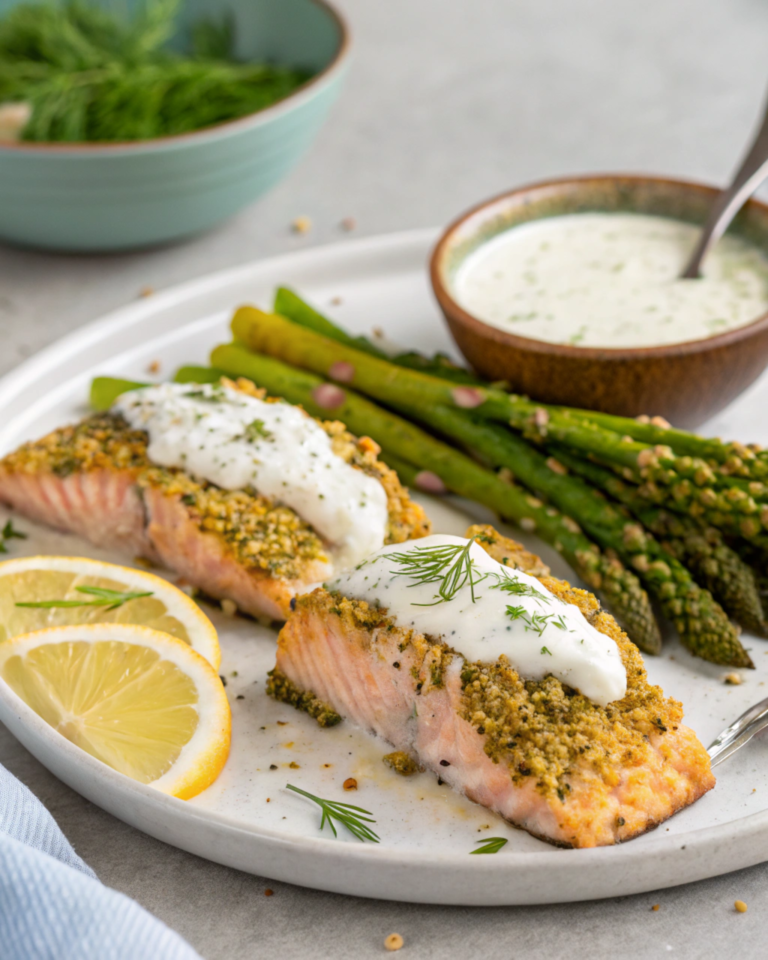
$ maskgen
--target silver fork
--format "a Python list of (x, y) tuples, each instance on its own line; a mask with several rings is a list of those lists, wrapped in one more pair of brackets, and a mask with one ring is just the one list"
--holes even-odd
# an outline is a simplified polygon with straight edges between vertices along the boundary
[(768, 697), (748, 709), (741, 716), (718, 735), (708, 748), (708, 753), (713, 767), (726, 759), (752, 739), (755, 735), (768, 725)]

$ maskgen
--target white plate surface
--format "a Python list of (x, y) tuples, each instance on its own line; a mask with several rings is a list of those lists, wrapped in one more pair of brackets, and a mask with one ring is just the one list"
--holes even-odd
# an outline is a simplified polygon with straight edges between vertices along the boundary
[[(380, 761), (388, 746), (345, 724), (323, 732), (308, 717), (265, 697), (265, 673), (274, 663), (274, 631), (209, 610), (221, 635), (224, 674), (233, 712), (233, 750), (222, 776), (208, 791), (191, 801), (179, 801), (115, 773), (59, 736), (0, 682), (0, 720), (52, 772), (90, 800), (148, 834), (213, 861), (272, 878), (336, 892), (415, 902), (495, 905), (562, 902), (635, 893), (705, 878), (768, 860), (768, 740), (756, 741), (718, 769), (718, 787), (658, 830), (622, 846), (592, 850), (556, 850), (528, 836), (424, 774), (405, 780), (390, 772)], [(143, 300), (73, 334), (25, 363), (0, 383), (0, 454), (86, 413), (87, 385), (96, 373), (148, 380), (149, 363), (160, 361), (160, 380), (184, 363), (205, 363), (211, 347), (227, 338), (227, 322), (232, 309), (245, 301), (268, 307), (276, 284), (292, 285), (350, 329), (363, 333), (380, 326), (390, 338), (418, 349), (452, 348), (428, 289), (425, 264), (434, 233), (417, 232), (321, 248), (228, 271)], [(686, 720), (706, 743), (750, 704), (768, 695), (768, 642), (746, 638), (757, 666), (739, 687), (722, 684), (723, 670), (693, 659), (670, 637), (662, 657), (648, 659), (649, 677), (685, 704)], [(317, 808), (283, 788), (289, 782), (325, 797), (356, 803), (374, 812), (380, 845), (319, 833)], [(767, 442), (768, 379), (764, 378), (707, 430), (748, 441)], [(13, 554), (56, 553), (120, 560), (81, 541), (18, 521), (31, 539), (13, 542)], [(470, 519), (491, 519), (467, 503), (424, 501), (438, 531), (462, 533)], [(468, 856), (482, 836), (508, 836), (509, 844), (496, 856)], [(553, 552), (532, 537), (517, 533), (562, 576), (574, 577)], [(350, 775), (359, 781), (358, 793), (344, 793), (341, 784)]]

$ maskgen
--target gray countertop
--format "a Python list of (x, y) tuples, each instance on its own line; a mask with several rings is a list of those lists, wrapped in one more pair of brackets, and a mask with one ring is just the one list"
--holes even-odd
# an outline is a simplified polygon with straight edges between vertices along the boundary
[[(538, 0), (342, 0), (353, 26), (356, 52), (348, 89), (307, 160), (273, 194), (225, 227), (186, 244), (148, 253), (104, 257), (52, 256), (0, 247), (0, 373), (75, 327), (135, 298), (144, 287), (159, 289), (234, 264), (345, 237), (339, 221), (354, 216), (359, 236), (442, 223), (477, 200), (529, 180), (595, 170), (656, 172), (724, 182), (759, 111), (764, 91), (768, 8), (762, 0)], [(216, 866), (144, 836), (79, 797), (42, 768), (5, 730), (0, 729), (0, 760), (45, 802), (77, 849), (105, 882), (133, 897), (181, 933), (208, 960), (266, 957), (359, 958), (382, 956), (384, 937), (395, 930), (405, 938), (403, 957), (572, 958), (765, 956), (763, 910), (768, 911), (768, 867), (762, 866), (706, 882), (640, 896), (566, 906), (478, 909), (441, 908), (359, 900), (275, 883)], [(313, 228), (307, 236), (292, 235), (289, 224), (300, 214), (312, 218)], [(746, 900), (750, 911), (736, 915), (732, 902)]]

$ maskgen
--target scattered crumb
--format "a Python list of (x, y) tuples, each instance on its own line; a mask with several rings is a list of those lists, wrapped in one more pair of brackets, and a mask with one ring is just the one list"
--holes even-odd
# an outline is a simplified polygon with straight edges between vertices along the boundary
[(270, 897), (274, 895), (274, 891), (272, 889), (268, 888), (264, 890), (264, 894), (265, 896)]
[(330, 305), (337, 306), (342, 304), (343, 300), (340, 296), (335, 296), (337, 297), (333, 297), (330, 301)]
[(294, 219), (291, 225), (291, 228), (294, 233), (301, 234), (306, 234), (312, 229), (312, 220), (306, 216), (299, 216)]
[(374, 327), (372, 331), (373, 337), (381, 340), (385, 338), (384, 331), (379, 327)]
[(300, 769), (300, 765), (294, 761), (293, 761), (288, 764), (290, 769)]
[(282, 726), (288, 725), (290, 723), (287, 721), (277, 721), (277, 725)]
[(352, 231), (357, 227), (357, 222), (355, 218), (349, 216), (342, 219), (340, 223), (341, 229), (348, 232)]
[(266, 802), (268, 803), (271, 802), (271, 798), (266, 798)]
[(277, 770), (278, 768), (279, 767), (275, 764), (270, 764), (269, 770)]
[(756, 792), (756, 788), (753, 788), (752, 793), (754, 794)]
[(385, 938), (384, 945), (388, 951), (395, 951), (399, 950), (403, 947), (404, 943), (403, 937), (395, 932)]
[(237, 677), (238, 676), (238, 672), (237, 670), (233, 670), (230, 675), (233, 677)]
[(737, 912), (742, 913), (746, 913), (748, 909), (747, 905), (744, 901), (740, 900), (736, 900), (734, 903), (734, 907)]
[(323, 768), (331, 768), (332, 766), (333, 765), (329, 763), (325, 763), (324, 765), (323, 763)]
[(293, 747), (294, 745), (294, 741), (290, 741), (283, 744), (282, 746), (289, 749)]
[(161, 362), (158, 360), (154, 360), (150, 362), (147, 368), (147, 372), (150, 374), (158, 374), (161, 369)]
[(742, 678), (740, 674), (736, 672), (732, 672), (727, 674), (723, 678), (723, 683), (730, 685), (740, 685), (742, 682)]
[(236, 698), (238, 700), (243, 700), (245, 699), (244, 695), (240, 694), (241, 695), (237, 695)]
[(356, 779), (350, 777), (343, 782), (343, 789), (346, 791), (358, 790), (358, 784)]
[(155, 292), (153, 287), (149, 286), (144, 286), (146, 287), (141, 288), (139, 292), (139, 298), (146, 298), (152, 296)]
[(225, 676), (221, 675), (219, 675), (219, 679), (221, 680), (223, 686), (226, 687), (227, 685), (227, 681)]
[(652, 906), (651, 910), (655, 912), (659, 911), (660, 909), (660, 904), (656, 904)]
[(237, 607), (235, 603), (230, 599), (222, 599), (220, 603), (222, 611), (225, 615), (230, 617), (234, 616), (237, 612)]

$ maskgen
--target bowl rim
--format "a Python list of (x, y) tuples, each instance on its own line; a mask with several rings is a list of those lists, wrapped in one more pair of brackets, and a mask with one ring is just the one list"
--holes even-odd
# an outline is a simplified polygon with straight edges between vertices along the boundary
[(38, 154), (108, 154), (118, 152), (148, 152), (157, 147), (183, 145), (191, 141), (204, 141), (213, 139), (222, 134), (236, 133), (245, 128), (259, 126), (276, 116), (293, 108), (296, 104), (309, 99), (317, 92), (316, 88), (325, 84), (344, 68), (351, 46), (351, 32), (347, 18), (327, 0), (309, 0), (326, 12), (337, 26), (339, 33), (338, 47), (329, 63), (320, 71), (287, 96), (267, 107), (241, 117), (211, 125), (197, 130), (143, 140), (98, 142), (80, 141), (63, 143), (59, 142), (28, 142), (22, 141), (0, 142), (0, 158), (4, 152), (20, 154), (27, 152)]
[[(722, 189), (700, 181), (643, 174), (623, 173), (605, 173), (570, 176), (532, 182), (498, 194), (473, 206), (453, 220), (441, 235), (430, 256), (429, 267), (430, 282), (439, 305), (449, 322), (457, 322), (479, 337), (521, 351), (557, 357), (584, 360), (630, 360), (679, 357), (729, 346), (768, 330), (768, 312), (738, 328), (708, 337), (649, 347), (581, 347), (577, 345), (557, 344), (509, 333), (487, 323), (465, 310), (453, 297), (443, 274), (444, 259), (458, 230), (469, 220), (484, 209), (532, 191), (575, 185), (585, 185), (608, 181), (638, 184), (661, 184), (687, 191), (708, 195), (713, 201)], [(752, 198), (743, 206), (761, 209), (768, 216), (768, 204)]]

